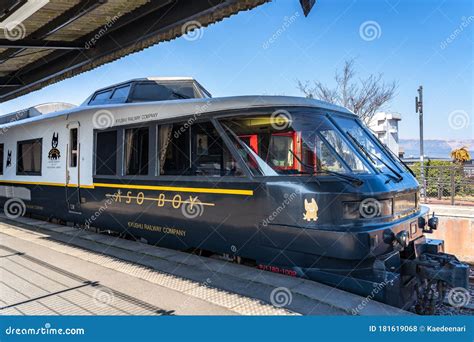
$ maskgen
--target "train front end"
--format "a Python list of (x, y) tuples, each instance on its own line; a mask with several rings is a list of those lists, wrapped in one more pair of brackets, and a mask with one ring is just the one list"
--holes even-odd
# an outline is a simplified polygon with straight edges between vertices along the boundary
[[(428, 208), (420, 205), (419, 185), (408, 167), (376, 138), (354, 114), (343, 111), (314, 108), (287, 107), (249, 115), (227, 118), (220, 122), (252, 173), (265, 179), (265, 216), (259, 228), (261, 248), (257, 260), (261, 269), (309, 278), (395, 306), (407, 309), (416, 304), (417, 312), (432, 313), (436, 304), (443, 299), (447, 288), (467, 288), (469, 267), (454, 256), (444, 252), (444, 241), (427, 238), (427, 234), (439, 228), (437, 217), (429, 215)], [(355, 313), (362, 308), (354, 308)]]

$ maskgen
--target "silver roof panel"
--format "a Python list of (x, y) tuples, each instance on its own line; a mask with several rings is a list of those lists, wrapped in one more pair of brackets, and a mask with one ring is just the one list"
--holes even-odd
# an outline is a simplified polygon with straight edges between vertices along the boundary
[(233, 97), (193, 99), (174, 100), (153, 102), (117, 104), (112, 104), (95, 106), (77, 107), (72, 109), (50, 113), (39, 116), (26, 119), (1, 125), (0, 128), (5, 128), (28, 124), (65, 116), (89, 113), (91, 120), (94, 113), (100, 110), (109, 110), (112, 112), (122, 113), (124, 112), (142, 114), (155, 113), (161, 114), (157, 120), (164, 119), (184, 117), (192, 115), (224, 111), (228, 110), (273, 107), (310, 107), (330, 110), (355, 115), (346, 108), (342, 107), (318, 100), (299, 97), (281, 96), (238, 96)]

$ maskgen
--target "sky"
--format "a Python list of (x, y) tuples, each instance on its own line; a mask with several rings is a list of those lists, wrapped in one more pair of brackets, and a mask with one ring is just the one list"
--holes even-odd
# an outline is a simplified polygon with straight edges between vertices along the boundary
[(0, 104), (0, 115), (45, 102), (58, 101), (80, 104), (96, 89), (133, 78), (151, 76), (193, 76), (216, 97), (259, 94), (303, 96), (297, 88), (297, 81), (319, 81), (334, 86), (334, 74), (346, 60), (354, 58), (358, 77), (381, 73), (386, 82), (396, 81), (398, 85), (396, 97), (383, 109), (403, 114), (399, 129), (400, 139), (418, 138), (418, 116), (415, 112), (415, 97), (420, 84), (424, 89), (424, 113), (425, 139), (474, 139), (473, 101), (474, 59), (474, 0), (318, 0), (309, 17), (304, 17), (298, 0), (275, 0), (250, 11), (243, 12), (187, 36), (159, 44), (77, 76), (13, 100)]

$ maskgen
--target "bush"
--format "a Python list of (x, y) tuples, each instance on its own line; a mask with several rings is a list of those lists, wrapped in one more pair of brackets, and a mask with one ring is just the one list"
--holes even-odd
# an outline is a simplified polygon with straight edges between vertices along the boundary
[[(438, 197), (451, 196), (452, 188), (452, 176), (454, 176), (454, 195), (459, 196), (474, 196), (474, 187), (470, 186), (466, 180), (464, 174), (463, 165), (455, 164), (449, 161), (433, 161), (429, 160), (424, 162), (424, 172), (425, 176), (427, 197)], [(409, 166), (415, 174), (421, 186), (421, 176), (420, 169), (421, 163), (417, 162)]]

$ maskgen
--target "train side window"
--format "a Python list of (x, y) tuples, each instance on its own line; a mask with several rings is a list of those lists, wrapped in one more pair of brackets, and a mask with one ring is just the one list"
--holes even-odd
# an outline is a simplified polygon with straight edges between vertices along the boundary
[(131, 85), (129, 83), (128, 85), (116, 88), (113, 93), (110, 99), (112, 100), (109, 102), (118, 103), (123, 103), (127, 100)]
[(265, 173), (259, 167), (259, 163), (257, 159), (258, 154), (258, 147), (256, 144), (256, 138), (249, 136), (245, 136), (241, 139), (238, 139), (228, 127), (224, 125), (224, 128), (229, 137), (238, 153), (242, 158), (244, 162), (250, 170), (254, 175), (262, 175)]
[(160, 175), (188, 175), (190, 172), (190, 130), (189, 125), (185, 125), (185, 123), (178, 123), (176, 124), (170, 124), (160, 125), (159, 130), (159, 155)]
[(97, 133), (96, 144), (95, 162), (96, 168), (96, 175), (115, 175), (117, 170), (117, 133), (116, 129), (111, 131), (103, 131)]
[(103, 104), (107, 103), (112, 93), (113, 88), (108, 90), (97, 93), (89, 103), (89, 105), (94, 105)]
[(148, 175), (149, 155), (149, 127), (144, 127), (142, 128), (125, 129), (125, 171), (126, 175)]
[(77, 167), (78, 163), (78, 129), (73, 127), (70, 131), (70, 167)]
[(0, 144), (0, 175), (3, 175), (3, 169), (4, 153), (4, 144)]
[(243, 176), (244, 174), (233, 158), (230, 152), (211, 122), (206, 122), (202, 123), (196, 123), (191, 126), (185, 123), (161, 125), (159, 130), (160, 152), (159, 159), (161, 175), (177, 175), (200, 176), (216, 177), (223, 176)]
[(155, 101), (160, 101), (173, 99), (174, 97), (171, 89), (170, 89), (165, 86), (152, 82), (145, 82), (143, 83), (139, 83), (135, 85), (132, 96), (132, 102)]
[(42, 149), (42, 138), (22, 141), (17, 142), (17, 175), (41, 175)]
[(214, 177), (219, 176), (243, 176), (244, 174), (239, 166), (235, 161), (230, 152), (212, 123), (211, 122), (195, 123), (191, 128), (192, 142), (192, 175), (199, 175)]

